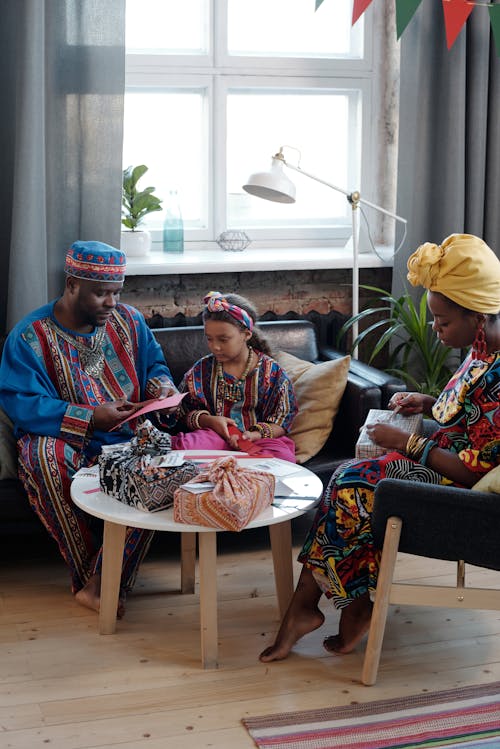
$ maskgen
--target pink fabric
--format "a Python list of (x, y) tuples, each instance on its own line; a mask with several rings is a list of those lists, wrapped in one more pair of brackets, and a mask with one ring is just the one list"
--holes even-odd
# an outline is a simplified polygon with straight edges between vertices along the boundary
[[(172, 449), (177, 450), (232, 450), (233, 448), (221, 437), (214, 431), (210, 429), (200, 429), (192, 432), (182, 433), (172, 436)], [(256, 443), (262, 451), (274, 457), (295, 463), (295, 445), (292, 439), (286, 436), (276, 438), (262, 438)]]

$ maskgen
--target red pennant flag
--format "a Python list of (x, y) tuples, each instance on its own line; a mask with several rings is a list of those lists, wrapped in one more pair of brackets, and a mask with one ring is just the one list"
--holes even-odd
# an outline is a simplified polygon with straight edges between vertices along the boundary
[(354, 0), (353, 6), (352, 23), (353, 26), (359, 18), (365, 11), (373, 0)]
[(451, 48), (467, 19), (474, 8), (474, 3), (464, 0), (442, 0), (444, 15), (446, 32), (447, 44), (448, 49)]

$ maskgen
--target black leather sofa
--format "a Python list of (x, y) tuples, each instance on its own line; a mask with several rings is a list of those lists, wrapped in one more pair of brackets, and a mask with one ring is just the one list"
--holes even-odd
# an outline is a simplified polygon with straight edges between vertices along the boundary
[[(347, 384), (332, 431), (323, 449), (304, 465), (319, 476), (325, 485), (333, 471), (342, 461), (353, 456), (355, 443), (369, 408), (381, 408), (393, 392), (405, 388), (401, 382), (373, 368), (353, 361)], [(262, 322), (260, 326), (274, 351), (282, 350), (313, 363), (343, 355), (338, 352), (319, 349), (314, 326), (311, 322), (303, 320)], [(46, 534), (40, 522), (29, 506), (27, 498), (20, 482), (14, 478), (0, 478), (0, 537), (24, 536)], [(187, 326), (156, 329), (153, 331), (163, 349), (174, 380), (178, 384), (184, 373), (196, 360), (208, 352), (202, 326)]]

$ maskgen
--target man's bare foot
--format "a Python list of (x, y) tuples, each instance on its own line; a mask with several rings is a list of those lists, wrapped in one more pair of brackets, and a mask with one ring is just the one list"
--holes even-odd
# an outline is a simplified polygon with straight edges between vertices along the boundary
[(285, 616), (280, 628), (274, 644), (266, 648), (259, 656), (260, 661), (267, 662), (286, 658), (294, 644), (302, 637), (320, 627), (324, 622), (324, 614), (316, 607), (313, 609), (289, 610)]
[(75, 594), (75, 598), (78, 602), (80, 604), (95, 611), (99, 612), (100, 606), (100, 595), (101, 579), (100, 575), (96, 574), (91, 576), (83, 588), (82, 588)]
[[(100, 600), (101, 576), (97, 574), (91, 576), (84, 587), (79, 590), (75, 595), (75, 599), (82, 605), (97, 612), (100, 612)], [(120, 590), (117, 612), (117, 618), (122, 619), (125, 613), (125, 609), (126, 595), (124, 591)]]
[(373, 605), (370, 600), (369, 595), (365, 594), (359, 598), (354, 600), (350, 605), (342, 609), (339, 627), (339, 633), (328, 637), (323, 641), (323, 645), (328, 652), (335, 654), (347, 654), (353, 651), (369, 630)]

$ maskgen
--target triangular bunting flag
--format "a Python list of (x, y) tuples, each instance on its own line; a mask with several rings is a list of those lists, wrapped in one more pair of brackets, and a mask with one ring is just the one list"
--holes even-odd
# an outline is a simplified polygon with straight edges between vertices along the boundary
[(488, 8), (490, 17), (490, 21), (494, 39), (497, 55), (500, 55), (500, 5), (489, 5)]
[(449, 50), (451, 48), (471, 12), (474, 8), (474, 3), (464, 0), (442, 0), (446, 30), (447, 46)]
[(322, 4), (323, 0), (316, 0), (315, 5), (315, 10), (317, 10), (320, 6)]
[(352, 23), (353, 26), (359, 18), (365, 11), (373, 0), (354, 0), (353, 6)]
[(412, 18), (421, 2), (421, 0), (396, 0), (396, 16), (397, 38), (399, 39), (409, 22)]

